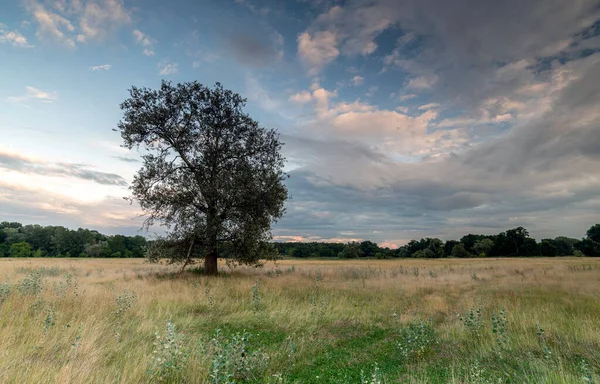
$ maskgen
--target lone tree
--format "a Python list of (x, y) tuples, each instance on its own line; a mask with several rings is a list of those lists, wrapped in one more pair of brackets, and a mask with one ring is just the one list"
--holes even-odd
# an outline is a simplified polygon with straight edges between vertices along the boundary
[(168, 229), (167, 236), (157, 241), (149, 256), (155, 259), (165, 257), (183, 264), (182, 270), (197, 257), (204, 257), (204, 271), (208, 274), (218, 274), (217, 261), (220, 251), (227, 253), (228, 263), (258, 265), (261, 259), (275, 257), (276, 253), (271, 244), (270, 225), (285, 214), (284, 204), (288, 194), (283, 181), (286, 175), (283, 171), (285, 160), (281, 153), (282, 143), (276, 130), (263, 128), (242, 110), (247, 101), (238, 94), (223, 88), (219, 82), (211, 89), (195, 81), (176, 85), (163, 81), (159, 90), (133, 87), (129, 90), (130, 97), (121, 104), (124, 116), (118, 127), (126, 148), (141, 148), (143, 152), (143, 165), (134, 178), (129, 199), (138, 201), (145, 215), (144, 228), (148, 228), (157, 222)]

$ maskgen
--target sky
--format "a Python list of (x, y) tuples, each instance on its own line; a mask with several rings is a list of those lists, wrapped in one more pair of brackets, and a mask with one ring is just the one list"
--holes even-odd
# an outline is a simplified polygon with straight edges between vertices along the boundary
[(286, 181), (290, 194), (286, 215), (272, 227), (276, 241), (349, 241), (369, 239), (394, 248), (414, 238), (429, 237), (456, 239), (467, 233), (493, 234), (522, 225), (537, 239), (564, 235), (579, 238), (600, 219), (600, 1), (585, 0), (402, 0), (171, 0), (5, 0), (0, 5), (0, 220), (96, 229), (108, 234), (139, 234), (142, 219), (139, 207), (126, 201), (129, 184), (140, 165), (140, 153), (122, 148), (120, 134), (114, 131), (123, 115), (118, 105), (127, 98), (130, 86), (159, 87), (162, 79), (179, 82), (196, 80), (209, 86), (217, 82), (249, 99), (245, 110), (263, 126), (280, 130), (290, 178)]

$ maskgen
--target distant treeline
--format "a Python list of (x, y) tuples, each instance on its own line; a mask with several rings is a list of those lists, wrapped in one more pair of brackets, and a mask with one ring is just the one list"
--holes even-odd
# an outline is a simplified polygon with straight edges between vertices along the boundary
[(528, 231), (522, 227), (511, 229), (495, 235), (485, 235), (469, 234), (464, 236), (459, 240), (449, 240), (445, 242), (437, 238), (426, 238), (418, 240), (412, 240), (407, 244), (396, 249), (382, 248), (372, 241), (354, 242), (345, 244), (337, 243), (323, 243), (315, 242), (309, 243), (291, 242), (274, 244), (282, 256), (289, 257), (307, 258), (318, 257), (358, 258), (364, 257), (385, 258), (443, 258), (448, 257), (469, 258), (473, 257), (538, 256), (600, 256), (600, 224), (596, 224), (589, 229), (583, 239), (579, 239), (564, 237), (557, 237), (553, 239), (544, 239), (539, 242), (529, 236)]
[[(526, 256), (600, 256), (600, 223), (590, 227), (583, 239), (559, 237), (537, 241), (529, 236), (528, 231), (522, 227), (511, 229), (495, 235), (483, 235), (469, 234), (458, 240), (449, 240), (445, 242), (437, 238), (426, 238), (418, 240), (412, 240), (407, 244), (396, 249), (381, 247), (371, 241), (343, 243), (332, 243), (314, 242), (308, 243), (296, 242), (274, 243), (275, 247), (283, 257), (310, 258), (433, 258), (456, 257), (460, 258), (481, 257)], [(104, 235), (94, 230), (83, 229), (71, 230), (61, 226), (24, 225), (16, 222), (0, 222), (0, 257), (84, 257), (129, 258), (144, 257), (147, 246), (151, 243), (142, 236)]]
[(127, 258), (144, 257), (147, 240), (142, 236), (125, 236), (121, 235), (107, 236), (93, 230), (84, 229), (70, 230), (61, 226), (24, 225), (14, 222), (1, 222), (0, 227), (0, 257), (88, 257)]

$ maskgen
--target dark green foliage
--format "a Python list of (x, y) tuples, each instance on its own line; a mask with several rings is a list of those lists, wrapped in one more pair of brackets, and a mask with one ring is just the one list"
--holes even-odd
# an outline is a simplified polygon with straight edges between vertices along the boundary
[(362, 242), (361, 242), (359, 247), (362, 252), (362, 256), (367, 257), (374, 257), (377, 252), (378, 252), (379, 248), (376, 243), (375, 243), (371, 241), (364, 241)]
[(325, 243), (309, 242), (305, 243), (297, 242), (274, 243), (278, 253), (286, 257), (296, 257), (300, 258), (317, 257), (337, 257), (343, 250), (345, 246), (343, 243)]
[(540, 244), (540, 252), (541, 256), (551, 256), (549, 257), (557, 256), (558, 250), (556, 246), (554, 245), (554, 241), (551, 239), (543, 239), (541, 243)]
[(473, 254), (477, 253), (474, 249), (475, 244), (480, 241), (484, 239), (489, 238), (488, 237), (484, 235), (469, 234), (464, 236), (460, 239), (460, 243), (464, 244), (465, 250), (469, 253)]
[(22, 225), (18, 223), (12, 223), (2, 222), (0, 226), (0, 235), (5, 241), (0, 243), (0, 257), (128, 257), (140, 258), (144, 256), (147, 240), (141, 236), (130, 237), (121, 235), (111, 236), (105, 236), (94, 230), (83, 229), (71, 230), (58, 226)]
[(573, 255), (574, 250), (575, 250), (574, 246), (579, 240), (577, 239), (560, 236), (553, 239), (552, 243), (557, 249), (557, 256), (566, 256)]
[(492, 240), (488, 238), (484, 238), (475, 242), (473, 246), (473, 252), (474, 250), (476, 256), (484, 257), (488, 255), (493, 248), (494, 244)]
[(19, 257), (28, 257), (32, 256), (32, 249), (30, 244), (26, 242), (18, 242), (20, 243), (15, 243), (11, 245), (9, 253), (9, 256), (12, 257), (18, 258)]
[[(0, 226), (0, 257), (9, 257), (11, 246), (18, 239), (31, 244), (31, 257), (54, 257), (70, 255), (76, 257), (144, 257), (149, 244), (155, 248), (147, 254), (150, 258), (155, 253), (167, 253), (188, 252), (185, 243), (181, 243), (179, 249), (174, 243), (164, 248), (162, 240), (149, 242), (143, 236), (106, 236), (92, 230), (80, 229), (74, 231), (61, 227), (46, 227), (3, 222)], [(422, 257), (433, 258), (437, 257), (480, 257), (484, 252), (486, 257), (513, 256), (512, 251), (513, 246), (504, 232), (497, 235), (468, 235), (462, 238), (468, 244), (450, 239), (442, 245), (442, 256), (439, 252), (441, 240), (429, 238), (411, 241), (406, 245), (394, 250), (377, 246), (374, 242), (366, 241), (359, 243), (323, 243), (279, 242), (271, 244), (276, 252), (286, 257), (309, 258), (332, 257), (367, 257), (364, 250), (369, 249), (368, 253), (371, 258)], [(533, 238), (526, 238), (521, 247), (521, 254), (515, 256), (571, 256), (576, 252), (588, 256), (600, 256), (600, 243), (593, 241), (589, 236), (581, 240), (560, 236), (553, 239), (543, 239), (539, 244)], [(226, 256), (229, 252), (228, 244), (224, 243), (219, 246), (219, 253)], [(473, 254), (467, 251), (467, 245), (473, 242), (472, 249), (478, 253)], [(60, 241), (72, 243), (72, 247), (61, 245)], [(594, 236), (595, 225), (588, 232)], [(70, 236), (74, 239), (64, 240)], [(75, 253), (82, 249), (83, 252)]]
[(588, 238), (586, 238), (581, 241), (575, 244), (575, 248), (587, 256), (600, 256), (600, 243), (598, 243)]
[(342, 252), (342, 258), (357, 258), (362, 257), (364, 256), (364, 252), (361, 248), (359, 243), (355, 242), (351, 242), (351, 243), (346, 244)]
[(589, 239), (597, 243), (600, 243), (600, 224), (596, 224), (589, 228), (586, 234), (588, 239)]
[(459, 244), (459, 241), (453, 240), (449, 240), (445, 242), (444, 247), (444, 255), (447, 257), (451, 256), (452, 252), (453, 249), (455, 245)]
[(465, 246), (462, 242), (456, 245), (455, 245), (452, 251), (452, 257), (461, 258), (469, 258), (474, 256), (471, 253), (467, 251)]
[(179, 252), (170, 252), (170, 261), (183, 263), (184, 267), (195, 257), (204, 256), (204, 268), (207, 274), (217, 274), (217, 258), (222, 244), (226, 244), (227, 257), (230, 262), (257, 265), (261, 260), (277, 256), (269, 244), (271, 238), (270, 225), (283, 216), (287, 190), (283, 182), (286, 176), (283, 170), (285, 159), (280, 153), (283, 145), (276, 130), (263, 128), (244, 111), (246, 100), (236, 93), (225, 89), (218, 82), (213, 89), (193, 81), (176, 85), (163, 81), (159, 90), (134, 87), (130, 88), (130, 97), (121, 104), (124, 116), (118, 127), (125, 147), (129, 149), (138, 148), (143, 150), (143, 165), (130, 185), (131, 199), (139, 203), (146, 216), (144, 225), (147, 229), (156, 222), (168, 228), (168, 235), (161, 244), (161, 248), (172, 246)]
[(575, 244), (574, 247), (575, 248), (587, 256), (600, 256), (600, 224), (596, 224), (589, 229), (586, 234), (588, 236)]

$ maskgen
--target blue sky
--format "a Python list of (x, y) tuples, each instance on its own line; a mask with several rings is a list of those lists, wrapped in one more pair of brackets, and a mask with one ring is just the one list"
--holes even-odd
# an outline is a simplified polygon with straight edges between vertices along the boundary
[(139, 165), (139, 154), (121, 148), (119, 134), (113, 131), (122, 115), (119, 106), (131, 86), (158, 87), (162, 78), (176, 82), (195, 80), (211, 85), (217, 81), (248, 98), (247, 111), (263, 125), (280, 130), (288, 160), (290, 199), (287, 214), (273, 229), (278, 240), (344, 241), (370, 239), (393, 247), (423, 236), (457, 238), (468, 232), (493, 233), (522, 224), (537, 238), (565, 235), (581, 237), (589, 226), (600, 221), (600, 52), (600, 8), (597, 1), (496, 1), (390, 0), (205, 1), (23, 0), (0, 5), (0, 220), (94, 228), (110, 233), (136, 233), (140, 225), (139, 208), (126, 202), (127, 187)]

